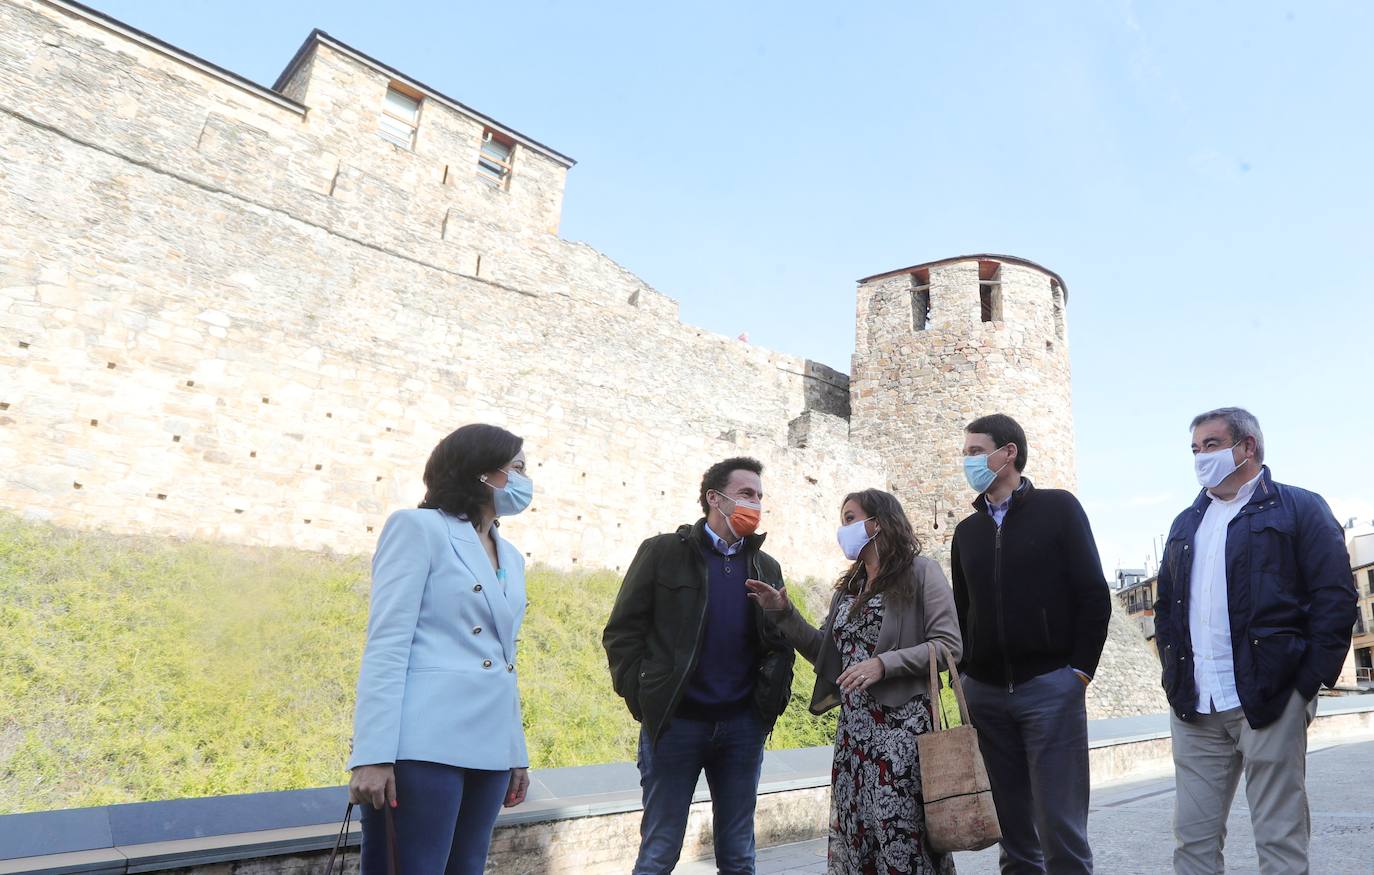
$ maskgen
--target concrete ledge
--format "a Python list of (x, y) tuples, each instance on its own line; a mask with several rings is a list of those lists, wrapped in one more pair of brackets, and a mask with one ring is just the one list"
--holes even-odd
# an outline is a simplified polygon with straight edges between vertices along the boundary
[[(270, 873), (314, 865), (333, 846), (346, 802), (345, 787), (167, 801), (0, 816), (0, 875), (79, 873), (130, 873), (201, 869), (235, 861), (237, 872)], [(492, 871), (507, 873), (578, 873), (584, 875), (624, 871), (637, 848), (640, 804), (637, 768), (630, 762), (532, 772), (529, 799), (519, 808), (501, 813), (492, 845)], [(828, 828), (831, 747), (767, 752), (760, 785), (757, 819), (759, 845), (782, 844), (822, 836)], [(1168, 714), (1089, 721), (1089, 742), (1093, 784), (1102, 785), (1167, 771), (1172, 767)], [(1313, 746), (1374, 733), (1374, 696), (1323, 697), (1309, 737)], [(709, 794), (704, 781), (697, 788), (682, 858), (710, 853)], [(361, 835), (356, 821), (347, 843), (356, 848)]]
[[(1094, 786), (1108, 784), (1171, 772), (1173, 767), (1170, 725), (1170, 714), (1156, 714), (1136, 717), (1089, 721), (1090, 767)], [(1309, 745), (1320, 746), (1351, 737), (1374, 734), (1374, 696), (1324, 696), (1319, 700), (1318, 714), (1308, 733)]]

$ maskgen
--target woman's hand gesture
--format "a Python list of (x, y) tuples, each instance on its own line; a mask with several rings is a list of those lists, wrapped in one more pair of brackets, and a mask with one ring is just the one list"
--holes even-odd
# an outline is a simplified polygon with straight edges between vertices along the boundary
[(529, 783), (528, 768), (512, 768), (508, 789), (503, 806), (509, 808), (517, 806), (525, 801)]
[(771, 612), (785, 611), (791, 606), (786, 594), (784, 585), (774, 589), (771, 585), (755, 579), (748, 579), (745, 584), (748, 591), (747, 596), (760, 605), (763, 610)]
[(879, 658), (870, 658), (851, 666), (839, 675), (836, 682), (843, 692), (852, 692), (866, 689), (884, 678), (885, 674), (885, 665)]
[(362, 805), (369, 804), (380, 811), (384, 806), (397, 807), (397, 797), (394, 765), (390, 763), (357, 766), (352, 771), (349, 786), (349, 798), (351, 802)]

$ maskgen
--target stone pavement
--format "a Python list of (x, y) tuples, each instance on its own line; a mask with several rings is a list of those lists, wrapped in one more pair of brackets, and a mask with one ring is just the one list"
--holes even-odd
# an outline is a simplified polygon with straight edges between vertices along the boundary
[[(1356, 875), (1374, 873), (1374, 739), (1312, 748), (1308, 756), (1309, 794), (1313, 822), (1312, 875)], [(1171, 777), (1094, 788), (1089, 830), (1096, 858), (1096, 871), (1108, 875), (1156, 875), (1171, 872), (1173, 784)], [(825, 843), (824, 839), (762, 850), (758, 860), (757, 875), (812, 875), (825, 872)], [(1243, 780), (1228, 821), (1227, 873), (1256, 873), (1257, 866)], [(959, 875), (996, 875), (998, 853), (995, 848), (955, 856)], [(679, 875), (706, 875), (715, 871), (708, 860), (679, 865)]]

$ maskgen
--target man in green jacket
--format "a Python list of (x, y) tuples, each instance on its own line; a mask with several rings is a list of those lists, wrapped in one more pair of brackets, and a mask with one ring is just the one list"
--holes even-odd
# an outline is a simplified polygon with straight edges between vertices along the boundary
[(765, 537), (757, 532), (762, 506), (761, 463), (739, 456), (712, 465), (703, 476), (699, 497), (704, 517), (692, 525), (644, 540), (627, 571), (603, 636), (614, 687), (641, 726), (638, 758), (643, 796), (640, 851), (633, 875), (669, 875), (678, 861), (695, 787), (703, 769), (712, 792), (715, 863), (720, 875), (753, 875), (755, 859), (754, 814), (765, 739), (790, 698), (794, 652), (750, 598), (744, 581), (754, 578), (780, 589), (784, 584), (779, 564), (760, 549)]

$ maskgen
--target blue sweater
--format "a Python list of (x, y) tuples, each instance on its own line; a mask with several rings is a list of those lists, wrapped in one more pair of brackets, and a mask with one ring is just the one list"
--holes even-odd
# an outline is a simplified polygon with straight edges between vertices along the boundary
[(742, 552), (727, 558), (713, 548), (704, 548), (702, 554), (707, 566), (709, 591), (703, 636), (697, 667), (684, 693), (676, 715), (686, 718), (715, 721), (729, 719), (745, 712), (750, 707), (758, 665), (757, 647), (753, 627), (753, 608), (744, 583), (748, 576), (747, 555)]

